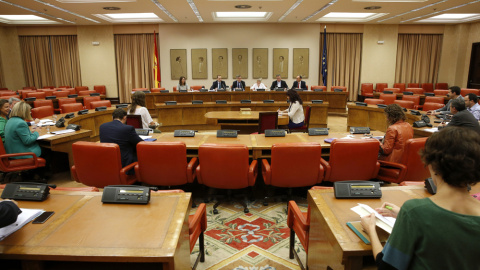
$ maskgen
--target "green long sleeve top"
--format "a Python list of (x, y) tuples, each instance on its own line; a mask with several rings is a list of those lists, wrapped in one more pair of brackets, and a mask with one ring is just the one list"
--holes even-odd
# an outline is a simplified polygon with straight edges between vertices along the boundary
[[(30, 152), (36, 153), (37, 157), (41, 155), (41, 149), (36, 140), (39, 136), (39, 132), (31, 132), (26, 122), (22, 119), (18, 117), (11, 117), (8, 121), (5, 127), (5, 149), (8, 154)], [(15, 158), (19, 159), (24, 158), (29, 158), (32, 156), (20, 156)]]
[(2, 140), (2, 142), (5, 142), (5, 127), (8, 120), (0, 116), (0, 136)]

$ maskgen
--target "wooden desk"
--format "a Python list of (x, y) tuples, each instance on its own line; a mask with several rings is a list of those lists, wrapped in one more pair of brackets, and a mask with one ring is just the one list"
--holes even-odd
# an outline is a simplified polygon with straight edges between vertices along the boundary
[[(190, 259), (188, 221), (188, 213), (191, 201), (191, 193), (154, 194), (153, 192), (149, 205), (102, 204), (101, 200), (102, 192), (72, 192), (52, 191), (50, 196), (43, 202), (35, 202), (19, 201), (19, 206), (25, 208), (38, 208), (56, 212), (45, 224), (28, 224), (0, 243), (0, 259), (22, 260), (23, 269), (44, 269), (44, 261), (72, 262), (73, 266), (79, 262), (130, 263), (137, 263), (137, 267), (154, 266), (158, 269), (190, 269)], [(106, 265), (91, 264), (92, 267), (105, 267)]]
[[(243, 114), (239, 111), (212, 111), (206, 113), (205, 116), (208, 122), (213, 122), (216, 126), (220, 126), (220, 129), (238, 129), (239, 133), (246, 134), (252, 133), (258, 131), (259, 119), (259, 111), (250, 111), (249, 114)], [(289, 119), (288, 115), (278, 115), (278, 125), (288, 125)]]

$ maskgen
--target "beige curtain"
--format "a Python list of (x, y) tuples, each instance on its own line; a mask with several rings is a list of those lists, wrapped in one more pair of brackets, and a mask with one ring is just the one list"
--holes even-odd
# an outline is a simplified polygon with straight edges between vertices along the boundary
[[(352, 101), (357, 100), (360, 82), (361, 55), (363, 34), (349, 33), (327, 33), (327, 91), (329, 91), (332, 86), (346, 86), (349, 93), (348, 100)], [(319, 85), (321, 85), (323, 80), (321, 64), (321, 59), (323, 52), (323, 41), (324, 33), (320, 33), (320, 52)]]
[(395, 82), (402, 83), (436, 83), (438, 78), (439, 65), (442, 46), (443, 35), (431, 34), (399, 34), (398, 38), (396, 67), (395, 78)]
[(4, 79), (4, 74), (2, 66), (2, 59), (0, 54), (0, 88), (6, 88), (5, 77)]
[(119, 89), (119, 98), (121, 103), (131, 102), (131, 91), (135, 88), (146, 88), (151, 89), (154, 85), (153, 61), (154, 57), (154, 34), (123, 34), (121, 35), (115, 35), (115, 47), (117, 71), (117, 78)]
[(53, 85), (54, 83), (51, 52), (50, 45), (50, 36), (20, 36), (20, 44), (22, 55), (23, 65), (25, 76), (26, 86), (34, 86), (38, 88), (48, 85)]
[(78, 86), (82, 86), (79, 56), (77, 38), (77, 36), (51, 36), (51, 44), (53, 63), (52, 67), (54, 75), (54, 81), (55, 81), (53, 85), (58, 86), (63, 85)]

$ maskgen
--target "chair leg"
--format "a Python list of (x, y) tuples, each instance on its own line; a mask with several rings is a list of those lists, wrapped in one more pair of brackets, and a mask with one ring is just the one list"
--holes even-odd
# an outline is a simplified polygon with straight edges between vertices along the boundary
[(221, 203), (221, 201), (219, 200), (214, 204), (213, 208), (213, 212), (215, 215), (219, 213), (217, 208)]
[(200, 258), (200, 262), (204, 262), (205, 260), (205, 255), (204, 238), (204, 233), (202, 232), (199, 236), (199, 246)]
[(293, 229), (290, 229), (290, 239), (289, 254), (289, 258), (292, 259), (294, 258), (294, 251), (295, 237), (295, 233)]

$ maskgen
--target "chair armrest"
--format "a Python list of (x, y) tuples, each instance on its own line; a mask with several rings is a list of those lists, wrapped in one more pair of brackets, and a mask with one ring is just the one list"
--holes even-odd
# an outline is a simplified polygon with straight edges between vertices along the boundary
[(422, 110), (423, 106), (424, 105), (414, 105), (414, 109), (417, 110)]
[(321, 162), (319, 165), (319, 173), (317, 181), (317, 185), (319, 183), (321, 183), (325, 176), (325, 170), (323, 165), (322, 164)]
[(76, 182), (80, 182), (77, 175), (75, 166), (74, 164), (71, 168), (71, 172), (72, 176)]
[(326, 161), (322, 158), (321, 157), (320, 164), (322, 166), (323, 166), (325, 174), (324, 175), (324, 179), (322, 180), (327, 181), (328, 181), (330, 177), (331, 172), (331, 168), (328, 162)]
[(294, 222), (295, 220), (299, 222), (299, 224), (302, 229), (302, 230), (307, 231), (309, 230), (309, 225), (303, 214), (300, 210), (295, 202), (296, 201), (289, 201), (288, 205), (288, 209), (287, 224), (290, 229), (293, 229)]
[(199, 164), (198, 159), (199, 158), (195, 157), (190, 160), (190, 161), (187, 165), (187, 181), (188, 183), (192, 183), (196, 177), (196, 168), (198, 165)]
[(271, 181), (271, 169), (270, 164), (269, 164), (267, 159), (262, 159), (261, 163), (262, 165), (262, 174), (264, 181), (265, 184), (270, 185)]
[(398, 183), (403, 181), (406, 175), (407, 169), (408, 168), (404, 165), (403, 164), (386, 161), (379, 160), (378, 162), (380, 163), (381, 167), (381, 168), (385, 168), (396, 169), (400, 170), (399, 175), (397, 181)]
[(126, 173), (130, 170), (134, 168), (138, 163), (139, 162), (134, 162), (126, 166), (120, 170), (120, 177), (123, 184), (127, 184), (128, 180), (128, 175)]
[[(12, 157), (27, 156), (32, 156), (32, 157), (34, 161), (35, 166), (38, 166), (38, 162), (36, 154), (32, 152), (23, 152), (25, 153), (21, 153), (5, 154), (0, 156), (1, 162), (5, 165), (4, 161), (2, 160), (7, 159), (8, 159)], [(7, 167), (9, 166), (4, 166)]]
[(195, 230), (196, 227), (200, 225), (202, 233), (206, 230), (207, 226), (206, 208), (206, 204), (205, 203), (201, 203), (198, 207), (194, 215), (190, 215), (189, 222), (189, 234), (192, 234)]
[(254, 186), (257, 175), (258, 170), (257, 165), (257, 160), (253, 160), (249, 167), (249, 186)]
[(196, 170), (195, 168), (197, 180), (199, 184), (203, 184), (202, 178), (201, 175), (201, 171), (200, 169), (201, 165), (199, 164), (196, 168)]

